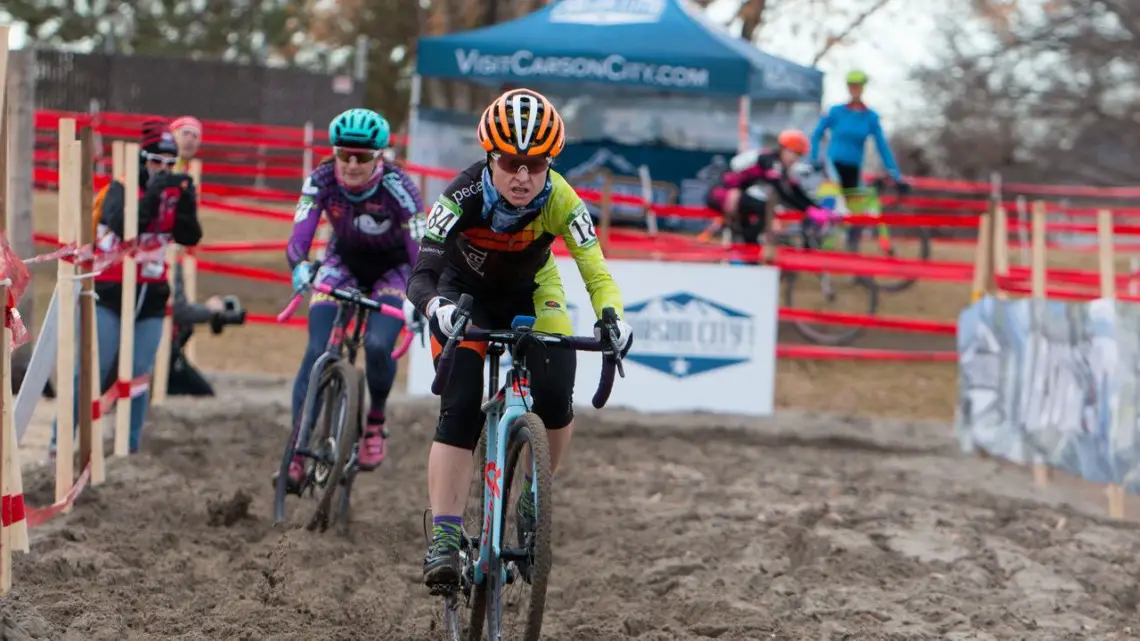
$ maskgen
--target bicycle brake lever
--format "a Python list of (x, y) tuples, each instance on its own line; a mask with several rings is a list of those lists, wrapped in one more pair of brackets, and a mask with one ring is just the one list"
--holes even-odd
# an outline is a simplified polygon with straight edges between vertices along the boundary
[(625, 377), (623, 364), (623, 360), (616, 348), (617, 340), (617, 333), (613, 327), (607, 327), (607, 332), (609, 336), (609, 342), (612, 350), (611, 354), (615, 362), (616, 370), (621, 378)]

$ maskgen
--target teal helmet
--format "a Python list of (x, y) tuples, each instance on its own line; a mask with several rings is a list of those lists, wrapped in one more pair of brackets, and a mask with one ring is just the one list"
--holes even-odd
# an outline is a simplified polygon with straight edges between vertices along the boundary
[(332, 120), (329, 126), (329, 135), (330, 143), (336, 147), (347, 147), (376, 150), (388, 148), (390, 140), (390, 126), (386, 119), (379, 114), (369, 109), (356, 108), (345, 111)]

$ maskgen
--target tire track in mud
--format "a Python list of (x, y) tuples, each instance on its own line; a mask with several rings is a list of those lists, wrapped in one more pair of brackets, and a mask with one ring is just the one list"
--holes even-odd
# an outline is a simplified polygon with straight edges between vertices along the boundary
[[(822, 639), (1135, 639), (1140, 542), (1136, 525), (1098, 519), (1034, 491), (1026, 474), (956, 454), (944, 427), (788, 414), (763, 422), (708, 415), (648, 417), (619, 412), (582, 414), (572, 454), (555, 483), (555, 560), (543, 638), (557, 640)], [(0, 604), (4, 639), (200, 639), (289, 640), (378, 638), (435, 640), (438, 605), (420, 585), (426, 457), (435, 420), (432, 403), (398, 402), (391, 409), (391, 458), (379, 472), (360, 477), (351, 538), (272, 527), (269, 475), (275, 469), (287, 414), (283, 390), (235, 391), (232, 398), (155, 410), (142, 455), (110, 463), (107, 485), (87, 490), (73, 512), (33, 532), (32, 556), (16, 555), (16, 590)], [(51, 470), (36, 470), (24, 477), (32, 504), (51, 501)], [(303, 522), (294, 499), (288, 504), (297, 526)]]

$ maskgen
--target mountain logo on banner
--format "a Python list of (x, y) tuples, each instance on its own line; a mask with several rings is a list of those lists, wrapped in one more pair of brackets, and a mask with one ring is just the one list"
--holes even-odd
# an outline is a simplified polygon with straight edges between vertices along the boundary
[(550, 15), (550, 22), (603, 26), (658, 23), (666, 7), (666, 0), (564, 0), (554, 6)]
[(633, 328), (634, 344), (626, 359), (680, 379), (748, 362), (753, 358), (756, 329), (754, 318), (746, 313), (688, 292), (678, 292), (665, 296), (661, 296), (625, 307), (625, 319)]

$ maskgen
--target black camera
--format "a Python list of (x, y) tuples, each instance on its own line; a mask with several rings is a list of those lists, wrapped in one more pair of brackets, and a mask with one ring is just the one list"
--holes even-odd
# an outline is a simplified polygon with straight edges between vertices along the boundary
[(222, 329), (225, 325), (241, 325), (245, 323), (246, 317), (246, 311), (241, 305), (240, 301), (237, 296), (229, 295), (223, 298), (224, 309), (214, 313), (211, 318), (210, 323), (212, 332), (216, 335), (221, 333)]

